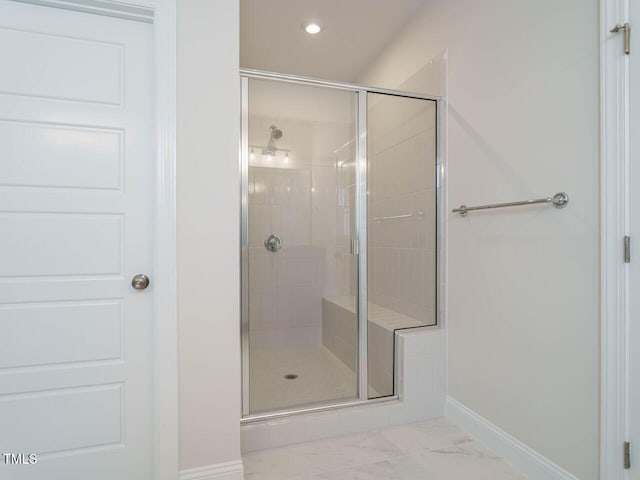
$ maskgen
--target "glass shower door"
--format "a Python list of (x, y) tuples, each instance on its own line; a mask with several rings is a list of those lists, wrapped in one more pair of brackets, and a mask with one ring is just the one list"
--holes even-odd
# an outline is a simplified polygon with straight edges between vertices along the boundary
[(243, 78), (243, 240), (242, 250), (243, 304), (243, 415), (250, 415), (353, 400), (357, 397), (358, 333), (356, 310), (357, 300), (357, 264), (351, 246), (355, 236), (356, 206), (355, 190), (356, 176), (356, 93), (349, 91), (252, 78)]

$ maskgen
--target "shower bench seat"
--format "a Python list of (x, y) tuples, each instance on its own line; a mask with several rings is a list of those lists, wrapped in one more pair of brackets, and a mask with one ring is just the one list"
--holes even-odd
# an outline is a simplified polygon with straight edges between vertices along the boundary
[[(424, 322), (368, 301), (368, 370), (370, 397), (377, 396), (388, 396), (394, 394), (394, 371), (395, 345), (394, 339), (396, 330), (428, 326)], [(351, 369), (356, 371), (357, 334), (356, 299), (350, 294), (342, 296), (322, 297), (322, 339), (323, 345)]]

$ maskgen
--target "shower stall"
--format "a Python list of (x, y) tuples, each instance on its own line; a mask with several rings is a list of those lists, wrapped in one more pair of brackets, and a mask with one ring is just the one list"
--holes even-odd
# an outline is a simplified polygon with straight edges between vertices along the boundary
[(439, 224), (438, 213), (441, 171), (438, 152), (438, 123), (440, 99), (428, 95), (371, 88), (258, 71), (242, 70), (241, 187), (241, 244), (242, 415), (246, 420), (297, 412), (318, 410), (397, 398), (395, 334), (398, 330), (435, 325), (438, 321)]

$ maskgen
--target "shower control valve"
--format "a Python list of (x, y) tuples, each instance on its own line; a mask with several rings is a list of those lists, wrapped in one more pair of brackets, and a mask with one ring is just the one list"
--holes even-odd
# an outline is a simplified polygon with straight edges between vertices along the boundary
[(274, 253), (280, 250), (283, 245), (281, 238), (275, 234), (271, 234), (265, 238), (264, 243), (265, 249), (270, 252)]

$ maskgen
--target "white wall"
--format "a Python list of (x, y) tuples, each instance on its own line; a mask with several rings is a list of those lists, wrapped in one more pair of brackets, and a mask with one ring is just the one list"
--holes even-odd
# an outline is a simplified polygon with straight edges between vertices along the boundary
[(180, 0), (178, 6), (178, 240), (180, 455), (181, 470), (240, 460), (240, 434), (239, 427), (240, 405), (239, 290), (239, 178), (238, 155), (239, 120), (238, 31), (238, 1)]
[(448, 198), (451, 205), (478, 204), (546, 196), (564, 190), (570, 194), (571, 204), (559, 212), (550, 207), (535, 207), (470, 214), (466, 219), (449, 214), (448, 277), (449, 395), (580, 478), (587, 480), (598, 478), (599, 369), (598, 140), (598, 5), (596, 0), (543, 0), (539, 1), (485, 0), (429, 0), (421, 13), (360, 76), (359, 83), (396, 87), (444, 50), (448, 48), (449, 138)]

